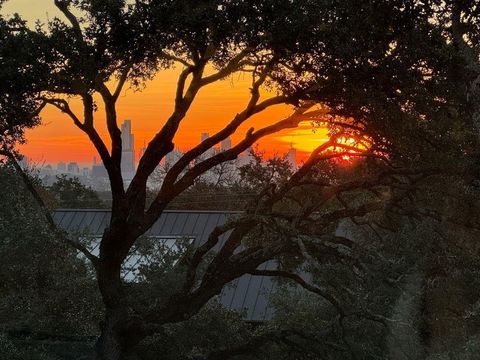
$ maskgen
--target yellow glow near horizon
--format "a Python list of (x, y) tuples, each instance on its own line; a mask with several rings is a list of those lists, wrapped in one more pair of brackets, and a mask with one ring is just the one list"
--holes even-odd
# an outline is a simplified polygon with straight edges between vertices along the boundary
[(329, 140), (328, 134), (328, 130), (324, 128), (318, 128), (314, 130), (312, 126), (304, 124), (299, 127), (299, 128), (289, 131), (288, 134), (283, 134), (275, 136), (276, 139), (284, 143), (289, 144), (295, 148), (299, 151), (305, 153), (309, 153), (324, 143)]

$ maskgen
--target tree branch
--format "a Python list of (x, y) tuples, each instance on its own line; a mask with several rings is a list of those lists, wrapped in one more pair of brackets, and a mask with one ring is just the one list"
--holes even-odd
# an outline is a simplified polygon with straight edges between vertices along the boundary
[[(286, 98), (283, 96), (278, 96), (268, 99), (257, 105), (260, 95), (259, 88), (264, 82), (272, 66), (265, 66), (260, 75), (259, 79), (253, 81), (250, 100), (244, 110), (236, 115), (232, 121), (224, 128), (195, 147), (191, 149), (182, 156), (167, 174), (164, 183), (164, 187), (170, 187), (177, 178), (178, 176), (188, 165), (192, 161), (235, 132), (241, 124), (242, 124), (253, 115), (264, 110), (269, 107), (275, 105), (285, 102)], [(255, 79), (253, 75), (252, 79)]]
[(234, 134), (239, 127), (241, 125), (252, 116), (264, 110), (269, 107), (283, 103), (286, 101), (286, 97), (282, 96), (277, 96), (263, 101), (257, 105), (258, 97), (258, 88), (262, 82), (257, 82), (252, 89), (252, 96), (246, 108), (235, 116), (233, 120), (224, 128), (188, 151), (177, 161), (167, 173), (163, 182), (161, 192), (164, 192), (170, 189), (181, 173), (186, 169), (189, 164), (207, 151), (212, 148), (230, 135)]
[(256, 131), (252, 127), (247, 133), (245, 138), (240, 143), (228, 150), (213, 156), (197, 164), (191, 169), (179, 180), (172, 186), (168, 183), (163, 187), (146, 213), (146, 225), (150, 224), (150, 222), (155, 220), (159, 211), (163, 208), (164, 204), (168, 202), (180, 193), (193, 184), (194, 180), (212, 168), (221, 163), (235, 159), (241, 153), (247, 149), (261, 138), (288, 128), (295, 128), (300, 121), (297, 117), (298, 114), (302, 114), (308, 110), (312, 105), (312, 103), (307, 103), (297, 108), (294, 113), (287, 118), (276, 123)]
[(84, 131), (84, 125), (82, 122), (71, 109), (67, 101), (63, 99), (53, 98), (41, 97), (40, 99), (46, 103), (47, 104), (51, 104), (62, 112), (68, 115), (73, 121), (76, 126), (80, 129)]
[(54, 0), (54, 3), (58, 9), (62, 12), (69, 21), (71, 23), (72, 27), (74, 30), (77, 37), (77, 40), (83, 44), (84, 40), (82, 32), (79, 21), (78, 20), (74, 14), (69, 10), (69, 1), (61, 0)]
[(132, 64), (127, 64), (120, 74), (116, 88), (112, 96), (112, 97), (115, 102), (118, 98), (128, 78), (129, 73), (132, 68)]
[(93, 125), (93, 114), (94, 108), (93, 99), (90, 94), (83, 94), (82, 98), (84, 106), (84, 122), (82, 122), (70, 107), (67, 101), (63, 99), (42, 97), (41, 100), (48, 104), (50, 104), (69, 116), (77, 127), (83, 131), (89, 138), (92, 142), (103, 162), (111, 180), (113, 188), (123, 189), (123, 183), (121, 180), (119, 170), (115, 172), (110, 154), (105, 144)]
[[(197, 248), (193, 254), (190, 259), (187, 260), (188, 267), (184, 287), (184, 293), (186, 293), (191, 290), (192, 290), (197, 272), (197, 268), (202, 261), (205, 255), (217, 245), (219, 241), (219, 237), (229, 231), (239, 227), (247, 226), (253, 222), (252, 217), (244, 216), (238, 219), (231, 220), (222, 225), (216, 227), (210, 234), (206, 242)], [(224, 247), (228, 246), (225, 243)]]
[[(127, 191), (129, 200), (132, 200), (140, 194), (145, 187), (148, 178), (165, 155), (172, 151), (174, 148), (173, 140), (178, 130), (180, 123), (185, 116), (194, 99), (200, 88), (199, 83), (204, 70), (204, 65), (201, 66), (189, 67), (183, 70), (178, 79), (177, 85), (174, 111), (170, 116), (162, 128), (149, 143), (145, 152), (139, 162), (137, 171)], [(185, 94), (184, 90), (187, 78), (190, 74), (194, 74), (192, 80)]]
[(94, 255), (84, 246), (80, 243), (71, 239), (61, 230), (57, 226), (49, 210), (27, 174), (18, 163), (14, 155), (10, 153), (6, 152), (6, 155), (9, 159), (17, 172), (21, 177), (24, 184), (34, 199), (47, 222), (47, 224), (56, 238), (68, 244), (83, 254), (87, 259), (91, 261), (92, 264), (96, 269), (99, 259)]
[(82, 124), (82, 122), (71, 109), (67, 101), (63, 99), (55, 99), (43, 97), (41, 98), (45, 103), (50, 104), (69, 116), (77, 127), (87, 134), (92, 141), (97, 151), (108, 169), (110, 161), (110, 155), (103, 141), (93, 126), (93, 98), (89, 95), (84, 95), (83, 97), (85, 116), (85, 120)]
[(242, 66), (245, 65), (240, 61), (243, 59), (253, 50), (248, 48), (241, 51), (235, 56), (221, 69), (216, 73), (209, 76), (205, 77), (201, 80), (201, 85), (202, 87), (222, 79), (236, 71)]
[(300, 275), (281, 270), (263, 270), (255, 269), (257, 270), (249, 271), (248, 273), (255, 276), (263, 276), (278, 277), (292, 280), (301, 286), (305, 289), (316, 294), (320, 296), (332, 305), (341, 316), (345, 316), (346, 314), (339, 302), (335, 297), (324, 290), (313, 284), (311, 284), (304, 280)]
[(173, 61), (178, 62), (186, 67), (191, 67), (194, 65), (179, 57), (174, 55), (175, 54), (170, 54), (164, 51), (161, 51), (160, 54), (165, 59)]

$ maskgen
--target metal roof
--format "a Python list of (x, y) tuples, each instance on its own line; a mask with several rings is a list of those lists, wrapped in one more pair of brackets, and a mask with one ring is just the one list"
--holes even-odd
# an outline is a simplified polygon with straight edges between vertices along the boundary
[[(229, 309), (244, 313), (245, 319), (249, 321), (263, 321), (271, 318), (273, 314), (273, 309), (269, 304), (269, 297), (276, 284), (271, 277), (244, 275), (225, 286), (218, 297), (219, 302)], [(228, 218), (240, 212), (168, 210), (164, 212), (156, 222), (145, 235), (155, 237), (185, 237), (194, 238), (194, 244), (198, 246), (205, 242), (213, 229), (218, 225), (225, 223)], [(87, 234), (93, 236), (101, 236), (108, 225), (110, 220), (110, 210), (102, 209), (59, 209), (53, 215), (54, 221), (62, 228), (69, 232)], [(274, 262), (269, 262), (260, 266), (261, 269), (274, 269)], [(221, 236), (219, 244), (223, 243), (228, 235), (228, 233)]]

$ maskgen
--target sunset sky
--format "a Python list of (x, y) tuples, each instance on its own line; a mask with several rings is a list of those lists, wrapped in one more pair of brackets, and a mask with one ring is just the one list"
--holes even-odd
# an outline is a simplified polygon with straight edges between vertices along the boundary
[[(246, 105), (249, 94), (250, 79), (248, 75), (236, 75), (202, 89), (179, 130), (175, 143), (179, 149), (184, 150), (197, 143), (202, 132), (213, 133), (221, 128), (238, 112)], [(182, 69), (178, 68), (159, 73), (157, 77), (147, 83), (144, 91), (136, 92), (126, 87), (118, 102), (117, 109), (119, 122), (131, 118), (137, 154), (140, 149), (160, 128), (172, 110), (175, 85), (178, 72)], [(72, 124), (71, 120), (53, 108), (48, 108), (42, 112), (43, 124), (27, 133), (28, 143), (22, 147), (22, 152), (36, 163), (55, 163), (59, 161), (76, 161), (82, 164), (91, 163), (95, 151), (86, 136)], [(325, 131), (318, 131), (314, 134), (308, 125), (293, 131), (280, 133), (263, 140), (259, 144), (259, 149), (265, 151), (269, 154), (286, 152), (292, 143), (298, 151), (298, 162), (302, 159), (308, 151), (325, 141), (326, 135)], [(36, 19), (44, 21), (55, 16), (62, 17), (53, 4), (53, 0), (8, 0), (2, 10), (3, 15), (17, 12), (33, 25)], [(289, 115), (292, 109), (286, 106), (277, 106), (254, 117), (232, 137), (233, 143), (242, 138), (249, 127), (259, 128)], [(104, 117), (102, 111), (98, 111), (96, 120), (101, 134), (107, 140), (106, 128), (102, 126)], [(80, 108), (72, 101), (72, 107), (80, 113)]]

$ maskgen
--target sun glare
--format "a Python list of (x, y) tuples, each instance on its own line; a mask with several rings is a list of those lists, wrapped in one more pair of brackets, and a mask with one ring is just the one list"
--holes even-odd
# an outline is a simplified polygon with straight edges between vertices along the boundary
[[(305, 159), (316, 149), (327, 142), (332, 139), (332, 129), (328, 128), (326, 124), (314, 125), (310, 122), (306, 121), (301, 123), (298, 128), (285, 134), (278, 135), (275, 139), (288, 145), (299, 152), (300, 158)], [(340, 152), (345, 154), (335, 159), (340, 163), (345, 164), (351, 163), (358, 158), (358, 153), (370, 147), (370, 139), (362, 137), (360, 140), (354, 135), (347, 135), (338, 137), (336, 142), (338, 146), (333, 146), (326, 151), (329, 152)]]
[(298, 128), (288, 133), (277, 136), (276, 139), (284, 143), (290, 144), (290, 146), (296, 149), (301, 152), (306, 153), (310, 153), (318, 147), (329, 140), (329, 133), (328, 129), (324, 128), (320, 128), (314, 129), (311, 124), (307, 123), (302, 123)]

